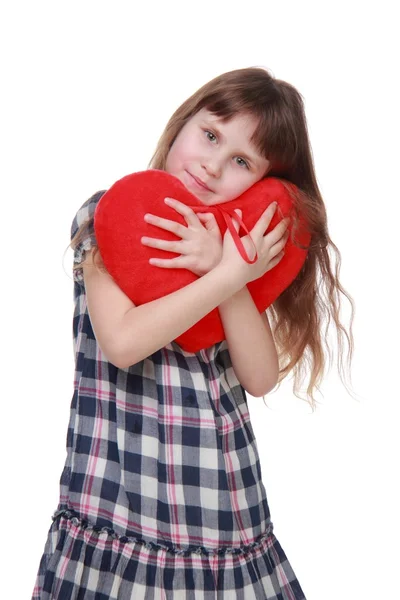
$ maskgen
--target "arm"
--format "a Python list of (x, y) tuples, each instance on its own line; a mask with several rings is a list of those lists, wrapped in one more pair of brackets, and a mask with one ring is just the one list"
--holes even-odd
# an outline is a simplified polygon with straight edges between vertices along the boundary
[(96, 338), (103, 352), (112, 363), (121, 368), (126, 368), (142, 360), (166, 345), (176, 338), (237, 291), (244, 285), (239, 279), (229, 275), (229, 270), (217, 267), (191, 284), (164, 297), (137, 307), (122, 291), (107, 272), (97, 271), (90, 260), (83, 263), (83, 269), (89, 315)]
[(241, 384), (251, 396), (259, 397), (271, 391), (278, 382), (279, 366), (277, 353), (267, 316), (259, 313), (246, 286), (229, 298), (221, 303), (219, 310), (223, 324), (234, 371)]
[[(282, 220), (266, 237), (262, 236), (269, 224), (276, 206), (270, 205), (252, 229), (251, 234), (258, 253), (258, 260), (250, 264), (241, 259), (229, 230), (224, 235), (221, 260), (217, 265), (199, 279), (185, 287), (159, 299), (137, 307), (120, 289), (107, 272), (100, 272), (93, 265), (93, 261), (83, 263), (83, 271), (90, 318), (96, 338), (101, 348), (112, 363), (121, 368), (125, 368), (142, 360), (166, 345), (191, 327), (212, 310), (237, 293), (249, 282), (257, 279), (278, 263), (282, 255), (281, 249), (286, 241), (282, 236), (287, 226)], [(251, 326), (252, 336), (256, 334), (257, 327)], [(253, 306), (253, 314), (251, 322), (255, 323), (255, 306)], [(263, 344), (265, 349), (267, 344), (266, 337)], [(250, 242), (245, 236), (244, 242)], [(238, 347), (236, 343), (231, 346)]]

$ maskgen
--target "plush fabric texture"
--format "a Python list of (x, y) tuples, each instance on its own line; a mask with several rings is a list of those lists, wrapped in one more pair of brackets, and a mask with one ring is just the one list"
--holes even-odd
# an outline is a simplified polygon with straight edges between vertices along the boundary
[[(118, 285), (136, 306), (144, 304), (169, 294), (195, 281), (198, 277), (187, 269), (166, 269), (148, 264), (150, 258), (174, 258), (177, 254), (144, 246), (141, 242), (142, 236), (171, 240), (179, 239), (172, 233), (144, 221), (144, 214), (149, 213), (187, 225), (182, 215), (164, 203), (164, 198), (170, 197), (188, 205), (196, 212), (213, 212), (223, 236), (228, 226), (244, 260), (250, 261), (239, 238), (249, 232), (268, 205), (274, 201), (278, 201), (278, 208), (267, 231), (272, 230), (281, 219), (289, 214), (293, 205), (293, 200), (286, 186), (296, 190), (294, 186), (271, 177), (258, 182), (238, 198), (229, 202), (213, 206), (206, 206), (185, 188), (177, 178), (161, 170), (148, 170), (126, 176), (114, 183), (98, 202), (94, 217), (94, 228), (99, 249), (106, 268)], [(303, 225), (296, 233), (296, 246), (289, 237), (285, 247), (285, 255), (278, 265), (269, 271), (262, 277), (247, 286), (260, 313), (266, 310), (292, 282), (298, 274), (306, 258), (310, 235)], [(215, 309), (175, 340), (187, 352), (197, 352), (225, 339), (224, 332), (218, 309)], [(241, 227), (237, 235), (232, 222), (232, 217), (238, 218), (234, 211), (237, 207), (242, 210)]]

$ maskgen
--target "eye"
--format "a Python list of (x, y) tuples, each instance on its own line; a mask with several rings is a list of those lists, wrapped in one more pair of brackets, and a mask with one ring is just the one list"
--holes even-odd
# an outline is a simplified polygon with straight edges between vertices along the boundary
[(243, 158), (239, 157), (237, 157), (236, 160), (238, 165), (243, 167), (247, 169), (249, 169), (249, 165), (248, 164)]
[(216, 137), (211, 131), (207, 130), (204, 130), (207, 138), (209, 141), (214, 142), (218, 139)]

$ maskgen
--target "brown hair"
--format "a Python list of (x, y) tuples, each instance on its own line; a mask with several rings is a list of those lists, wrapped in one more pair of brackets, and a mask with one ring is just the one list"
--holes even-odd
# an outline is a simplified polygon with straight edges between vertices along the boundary
[[(296, 89), (286, 82), (273, 77), (263, 68), (254, 67), (236, 70), (220, 75), (203, 86), (183, 103), (174, 113), (167, 124), (149, 164), (149, 168), (165, 170), (166, 160), (170, 149), (181, 129), (190, 118), (204, 108), (226, 121), (240, 113), (248, 113), (257, 118), (259, 124), (254, 133), (252, 141), (257, 149), (271, 164), (267, 176), (275, 176), (294, 184), (298, 190), (294, 197), (294, 215), (292, 233), (294, 243), (300, 215), (306, 222), (311, 233), (311, 241), (306, 260), (299, 274), (293, 282), (268, 309), (272, 329), (278, 352), (280, 365), (279, 384), (292, 370), (294, 377), (293, 391), (301, 400), (300, 389), (306, 374), (310, 373), (305, 398), (314, 410), (316, 401), (313, 391), (318, 390), (325, 371), (326, 361), (325, 349), (331, 366), (332, 355), (327, 338), (328, 327), (333, 320), (335, 326), (338, 349), (338, 370), (341, 379), (347, 389), (346, 376), (350, 368), (354, 344), (352, 330), (354, 315), (354, 302), (339, 282), (341, 255), (328, 233), (326, 209), (316, 180), (302, 97)], [(349, 301), (351, 310), (349, 329), (345, 328), (340, 321), (341, 295)], [(348, 347), (347, 373), (343, 365), (343, 343), (345, 339)]]

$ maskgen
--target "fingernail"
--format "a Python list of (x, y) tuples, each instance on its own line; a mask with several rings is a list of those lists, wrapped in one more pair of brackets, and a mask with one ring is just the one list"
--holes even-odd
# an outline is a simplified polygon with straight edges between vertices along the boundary
[(172, 203), (173, 201), (173, 199), (167, 197), (167, 198), (164, 199), (164, 202), (168, 204), (168, 203)]

